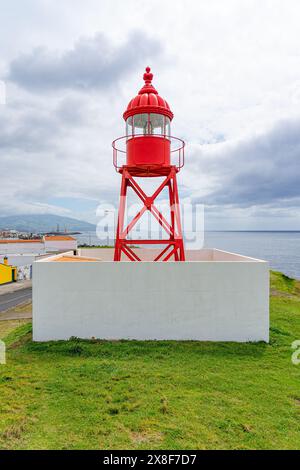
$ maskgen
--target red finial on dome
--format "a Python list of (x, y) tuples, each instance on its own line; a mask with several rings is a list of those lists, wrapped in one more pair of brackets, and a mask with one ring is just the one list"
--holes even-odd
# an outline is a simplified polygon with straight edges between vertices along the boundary
[(145, 82), (146, 85), (151, 85), (152, 79), (153, 79), (153, 75), (154, 74), (150, 73), (151, 69), (149, 66), (145, 68), (146, 72), (145, 74), (144, 72), (143, 78)]
[(139, 92), (139, 94), (150, 93), (158, 94), (158, 93), (154, 87), (153, 88), (152, 81), (153, 77), (153, 73), (151, 73), (151, 68), (148, 66), (147, 66), (144, 73), (143, 78), (145, 82), (145, 84)]

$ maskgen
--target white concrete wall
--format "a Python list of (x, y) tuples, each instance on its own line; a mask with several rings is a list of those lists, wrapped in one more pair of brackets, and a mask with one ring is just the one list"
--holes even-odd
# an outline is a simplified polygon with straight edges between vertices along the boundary
[(75, 240), (45, 240), (45, 251), (48, 252), (57, 252), (67, 250), (75, 250), (77, 247), (77, 240), (73, 239)]
[(44, 244), (43, 242), (25, 242), (21, 243), (0, 243), (0, 255), (11, 254), (30, 254), (34, 253), (37, 254), (41, 254), (45, 253), (45, 249)]
[[(33, 254), (16, 255), (12, 254), (13, 255), (7, 255), (8, 260), (8, 264), (15, 266), (24, 266), (30, 264), (32, 264), (35, 260), (37, 256)], [(5, 255), (0, 255), (0, 263), (3, 262)]]
[[(14, 266), (20, 267), (23, 266), (32, 265), (32, 264), (35, 260), (47, 257), (49, 257), (49, 254), (39, 254), (41, 255), (33, 254), (26, 254), (22, 255), (14, 254), (8, 254), (6, 256), (8, 260), (8, 264)], [(5, 255), (0, 255), (0, 263), (3, 262)], [(71, 251), (70, 254), (73, 254), (73, 251)]]
[[(230, 261), (206, 261), (178, 263), (127, 263), (99, 262), (93, 263), (83, 262), (77, 263), (36, 261), (33, 266), (33, 339), (37, 341), (68, 339), (72, 336), (84, 338), (121, 339), (156, 339), (226, 341), (269, 341), (269, 275), (268, 264), (264, 262), (237, 256), (240, 260), (234, 261), (233, 254)], [(209, 257), (207, 251), (204, 257), (213, 258), (214, 252)]]
[(35, 256), (43, 254), (50, 252), (59, 252), (69, 250), (73, 250), (77, 248), (77, 240), (53, 240), (37, 242), (9, 243), (0, 243), (0, 258), (5, 256), (14, 255), (35, 255)]

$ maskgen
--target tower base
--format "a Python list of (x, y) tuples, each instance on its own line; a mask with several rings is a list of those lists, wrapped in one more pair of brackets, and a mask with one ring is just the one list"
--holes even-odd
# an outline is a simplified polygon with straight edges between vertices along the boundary
[[(176, 166), (171, 166), (164, 169), (164, 174), (149, 172), (152, 176), (164, 176), (164, 180), (151, 196), (147, 196), (133, 176), (145, 176), (138, 173), (136, 169), (124, 165), (120, 170), (122, 177), (120, 200), (114, 257), (114, 261), (120, 261), (123, 254), (131, 261), (143, 261), (133, 249), (133, 245), (164, 245), (161, 251), (153, 261), (169, 261), (172, 257), (176, 261), (185, 261), (185, 256), (181, 224), (177, 180), (176, 176), (177, 172)], [(169, 238), (156, 240), (148, 239), (135, 240), (128, 237), (133, 228), (147, 210), (153, 215)], [(124, 222), (128, 188), (132, 188), (143, 204), (142, 208), (134, 217), (128, 225), (124, 228)], [(165, 187), (168, 187), (170, 210), (170, 224), (160, 211), (155, 206), (155, 201)]]

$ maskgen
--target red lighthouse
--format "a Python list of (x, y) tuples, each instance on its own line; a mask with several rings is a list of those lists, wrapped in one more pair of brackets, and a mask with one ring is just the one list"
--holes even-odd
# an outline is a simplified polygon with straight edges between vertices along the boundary
[[(173, 114), (168, 104), (158, 93), (152, 84), (153, 75), (148, 66), (143, 77), (145, 83), (136, 97), (132, 99), (123, 115), (126, 125), (126, 136), (116, 139), (113, 143), (113, 159), (115, 168), (122, 176), (114, 261), (120, 261), (123, 253), (130, 261), (143, 261), (134, 249), (132, 245), (154, 245), (163, 247), (159, 253), (153, 261), (167, 261), (171, 259), (184, 262), (185, 258), (181, 224), (177, 180), (177, 174), (184, 165), (184, 142), (180, 139), (171, 136), (170, 125), (173, 118)], [(159, 239), (131, 239), (129, 234), (146, 211), (150, 211), (161, 226), (167, 238)], [(143, 206), (126, 227), (124, 224), (127, 194), (130, 187), (142, 202)], [(142, 178), (159, 178), (164, 178), (152, 195), (146, 195), (138, 181)], [(156, 200), (162, 192), (167, 187), (170, 208), (168, 217), (163, 215), (154, 204)], [(121, 165), (119, 161), (122, 155), (125, 160)], [(125, 144), (123, 149), (119, 147), (121, 143)]]

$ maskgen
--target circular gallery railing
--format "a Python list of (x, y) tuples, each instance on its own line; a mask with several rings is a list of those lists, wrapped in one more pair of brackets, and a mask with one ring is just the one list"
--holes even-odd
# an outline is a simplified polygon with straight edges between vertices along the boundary
[[(176, 137), (170, 136), (166, 136), (158, 134), (140, 134), (136, 135), (123, 136), (116, 139), (112, 142), (113, 152), (113, 163), (117, 172), (126, 164), (127, 147), (127, 143), (130, 139), (135, 138), (151, 137), (160, 138), (166, 139), (170, 141), (170, 145), (171, 165), (175, 165), (178, 172), (184, 165), (184, 158), (185, 142), (181, 139)], [(151, 164), (151, 162), (148, 163)]]

